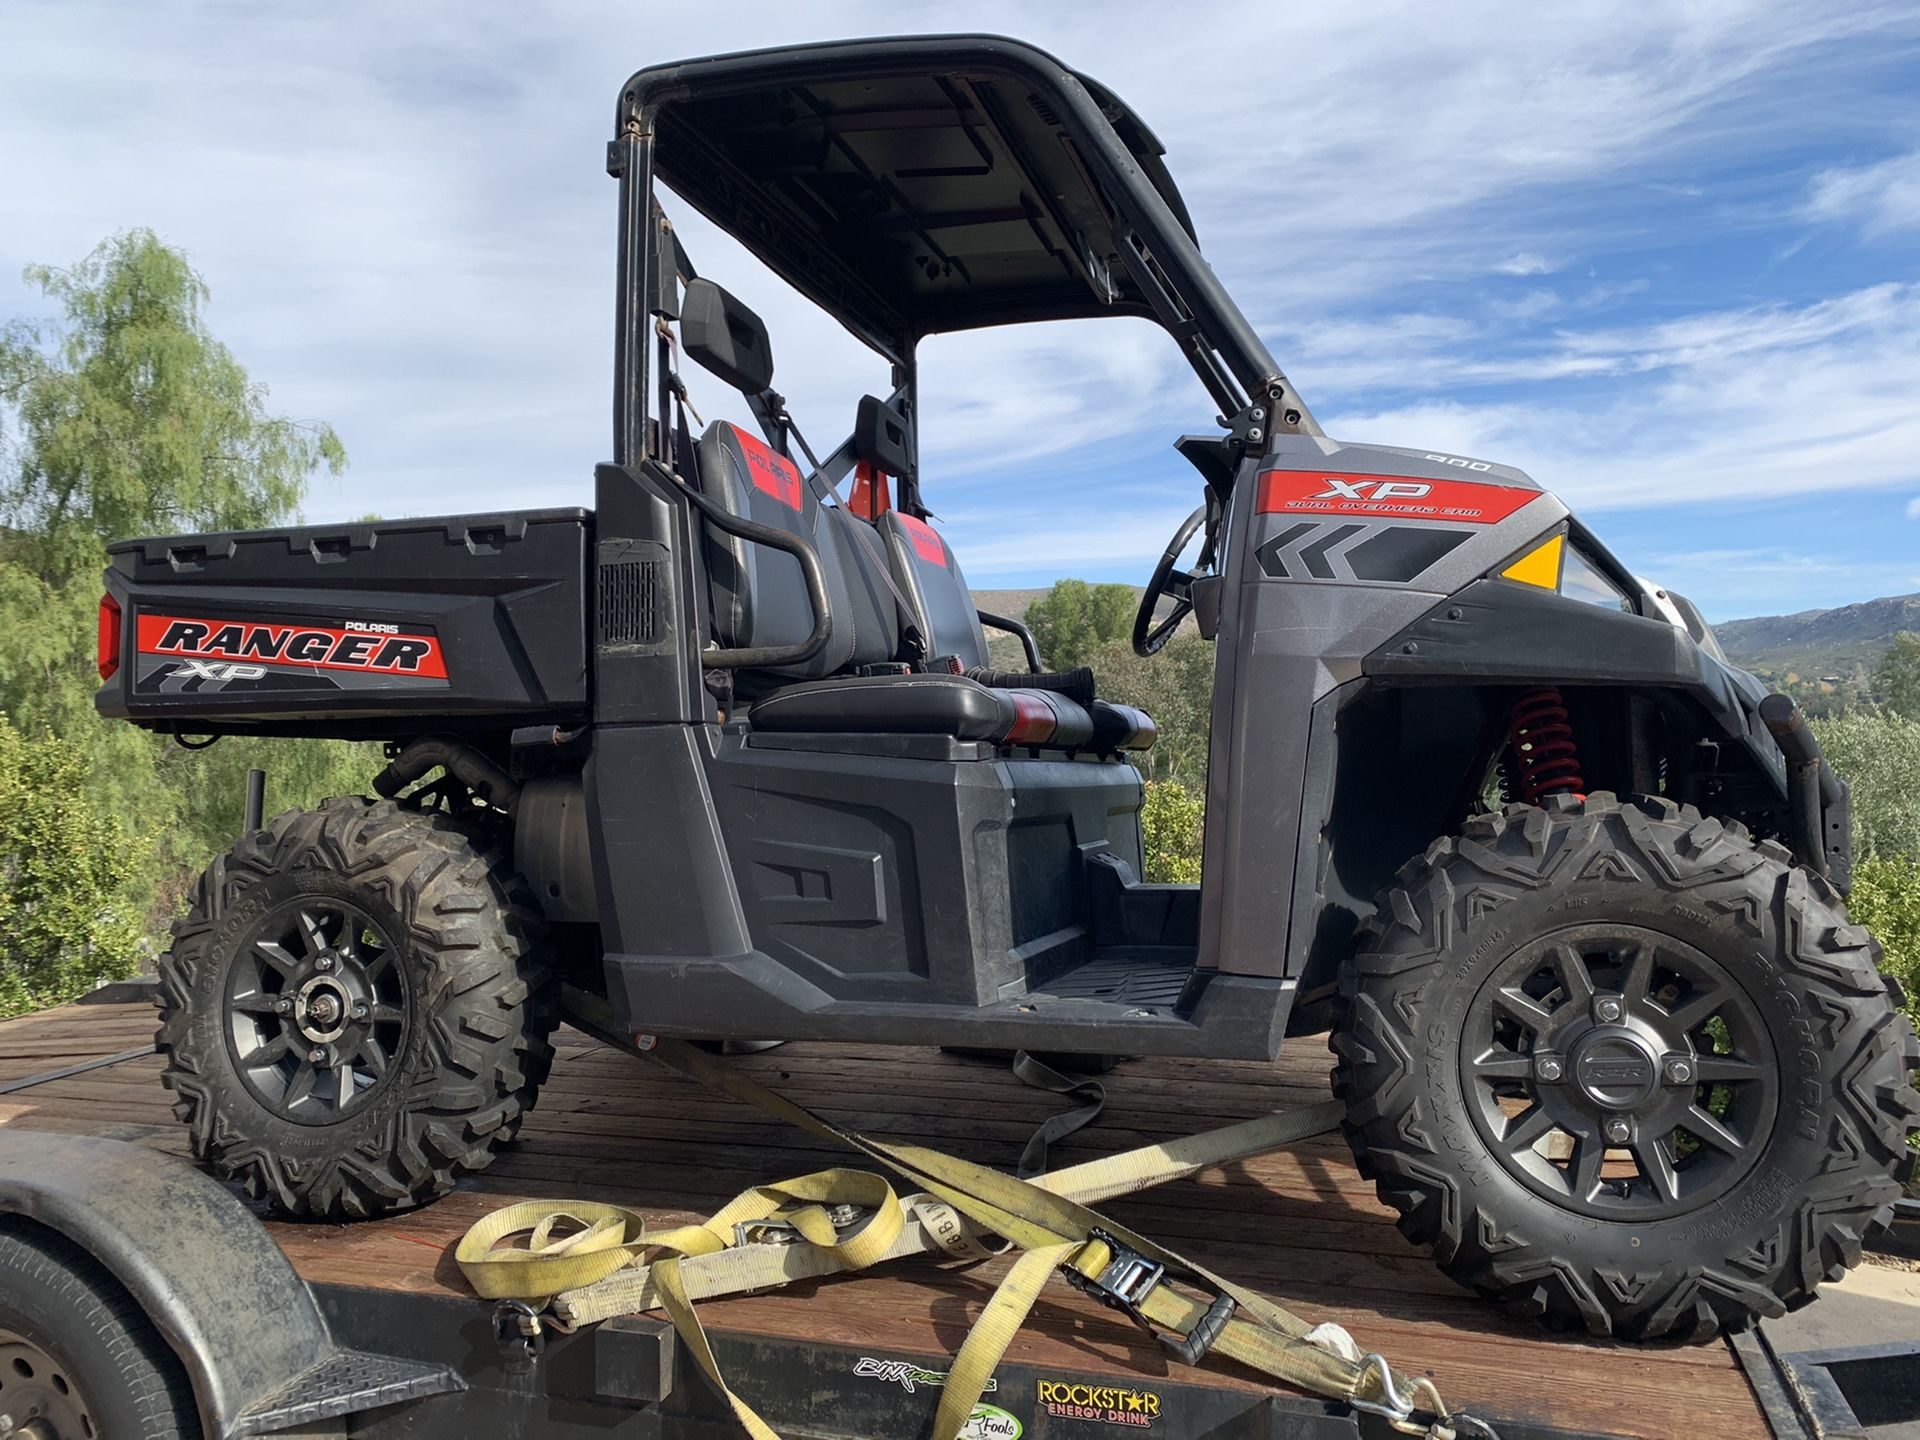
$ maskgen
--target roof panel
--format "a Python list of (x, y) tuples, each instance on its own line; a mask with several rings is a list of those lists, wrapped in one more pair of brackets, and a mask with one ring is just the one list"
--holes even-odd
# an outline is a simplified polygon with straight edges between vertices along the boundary
[[(659, 178), (738, 238), (773, 269), (884, 350), (937, 330), (1106, 313), (1151, 313), (1119, 262), (1110, 211), (1069, 129), (1079, 79), (1039, 50), (991, 37), (922, 37), (912, 40), (848, 42), (729, 56), (640, 72), (628, 86), (628, 105), (657, 109), (655, 165)], [(1089, 87), (1133, 159), (1187, 225), (1151, 132), (1099, 86)], [(1117, 280), (1119, 294), (1105, 298), (1086, 276), (1088, 256)]]

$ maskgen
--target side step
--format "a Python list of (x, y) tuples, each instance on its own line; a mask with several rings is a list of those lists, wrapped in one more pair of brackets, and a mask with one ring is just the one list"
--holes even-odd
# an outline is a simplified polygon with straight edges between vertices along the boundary
[(899, 1001), (839, 1001), (763, 953), (704, 959), (626, 955), (605, 956), (607, 993), (635, 1030), (688, 1038), (759, 1038), (1214, 1058), (1273, 1059), (1279, 1051), (1295, 989), (1294, 980), (1204, 972), (1156, 947), (1112, 947), (1096, 951), (1092, 959), (1034, 989), (981, 1006)]

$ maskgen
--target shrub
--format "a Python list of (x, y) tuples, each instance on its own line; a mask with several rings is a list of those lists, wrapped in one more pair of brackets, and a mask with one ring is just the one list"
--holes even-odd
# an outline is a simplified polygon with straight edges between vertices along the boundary
[(1855, 854), (1863, 859), (1902, 855), (1920, 858), (1920, 719), (1904, 718), (1884, 709), (1862, 709), (1814, 725), (1822, 748), (1835, 770), (1850, 783), (1853, 797)]
[(104, 980), (133, 973), (143, 931), (138, 861), (130, 854), (122, 825), (91, 807), (86, 794), (88, 758), (81, 748), (54, 735), (23, 736), (0, 714), (0, 1017), (63, 1002)]
[(1204, 810), (1203, 798), (1174, 781), (1150, 781), (1145, 784), (1141, 815), (1147, 880), (1156, 883), (1198, 883), (1200, 879)]
[(1154, 718), (1160, 735), (1153, 749), (1129, 757), (1152, 779), (1176, 781), (1198, 792), (1205, 784), (1214, 678), (1214, 646), (1196, 633), (1182, 632), (1173, 637), (1158, 655), (1145, 659), (1134, 654), (1129, 639), (1106, 643), (1088, 657), (1097, 675), (1101, 698), (1142, 708)]
[(1849, 906), (1851, 917), (1872, 932), (1886, 950), (1882, 968), (1899, 979), (1907, 993), (1907, 1010), (1920, 1025), (1920, 857), (1902, 856), (1860, 861), (1856, 866)]

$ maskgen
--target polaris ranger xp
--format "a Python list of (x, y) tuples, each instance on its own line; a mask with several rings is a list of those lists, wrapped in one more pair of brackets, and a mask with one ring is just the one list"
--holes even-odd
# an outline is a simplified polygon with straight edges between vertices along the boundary
[[(1329, 439), (1207, 265), (1152, 131), (1110, 91), (1029, 46), (990, 37), (937, 37), (790, 47), (641, 70), (621, 89), (607, 161), (619, 188), (613, 459), (594, 474), (594, 507), (123, 541), (113, 547), (100, 625), (101, 712), (189, 740), (237, 734), (380, 739), (391, 761), (365, 796), (259, 820), (206, 873), (160, 967), (166, 1076), (202, 1161), (294, 1214), (363, 1217), (430, 1200), (513, 1138), (547, 1071), (563, 994), (592, 996), (627, 1033), (1271, 1059), (1288, 1036), (1328, 1029), (1359, 1163), (1448, 1274), (1553, 1323), (1631, 1338), (1707, 1334), (1805, 1302), (1891, 1213), (1919, 1112), (1915, 1039), (1869, 935), (1848, 920), (1849, 799), (1792, 704), (1728, 663), (1693, 605), (1636, 579), (1554, 496), (1506, 464)], [(1175, 443), (1200, 501), (1146, 583), (1133, 645), (1151, 656), (1188, 617), (1216, 649), (1202, 883), (1143, 884), (1139, 757), (1156, 739), (1150, 716), (1102, 699), (1088, 671), (1049, 673), (1019, 624), (980, 613), (927, 504), (940, 482), (919, 462), (916, 345), (935, 332), (1088, 316), (1144, 316), (1163, 325), (1218, 407)], [(694, 265), (657, 193), (668, 187), (892, 364), (892, 393), (857, 398), (849, 438), (816, 459), (775, 386), (774, 345), (760, 319)], [(743, 396), (759, 430), (689, 421), (683, 358)], [(1030, 674), (993, 669), (982, 626), (1019, 637)]]

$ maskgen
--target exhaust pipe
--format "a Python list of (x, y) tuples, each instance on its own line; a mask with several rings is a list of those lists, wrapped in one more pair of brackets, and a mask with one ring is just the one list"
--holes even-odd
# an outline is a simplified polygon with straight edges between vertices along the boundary
[(444, 769), (464, 784), (483, 801), (510, 812), (519, 798), (520, 787), (504, 770), (470, 744), (445, 736), (430, 736), (411, 742), (398, 753), (372, 782), (376, 793), (389, 800), (436, 768)]

